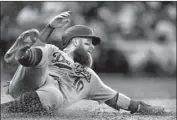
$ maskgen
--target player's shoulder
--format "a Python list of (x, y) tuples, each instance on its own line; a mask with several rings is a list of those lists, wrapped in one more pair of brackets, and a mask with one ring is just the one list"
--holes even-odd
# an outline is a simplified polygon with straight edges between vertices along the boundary
[(97, 75), (93, 69), (89, 67), (85, 68), (90, 74)]
[(85, 69), (91, 74), (91, 81), (101, 81), (100, 77), (98, 75), (92, 68), (89, 67)]
[(49, 50), (47, 51), (55, 51), (60, 52), (62, 50), (58, 49), (60, 48), (52, 44), (47, 44), (46, 43), (45, 48)]
[(47, 48), (56, 49), (60, 49), (58, 47), (52, 44), (46, 44), (45, 47)]
[(55, 53), (61, 53), (62, 51), (56, 46), (52, 44), (47, 44), (46, 43), (45, 48), (47, 51), (49, 56), (53, 55)]

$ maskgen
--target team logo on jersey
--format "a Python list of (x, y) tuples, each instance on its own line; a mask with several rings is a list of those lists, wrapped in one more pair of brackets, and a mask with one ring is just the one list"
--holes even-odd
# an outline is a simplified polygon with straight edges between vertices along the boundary
[(60, 52), (56, 52), (54, 53), (53, 54), (53, 58), (52, 63), (57, 63), (55, 62), (61, 63), (65, 63), (69, 65), (71, 64)]
[(75, 63), (73, 69), (72, 68), (70, 65), (72, 64), (59, 52), (55, 52), (54, 54), (53, 52), (53, 59), (50, 61), (55, 64), (52, 65), (59, 67), (60, 68), (64, 68), (70, 70), (74, 70), (75, 74), (84, 76), (85, 79), (89, 82), (90, 82), (91, 76), (91, 75), (88, 71), (87, 72), (85, 68), (84, 70), (84, 67), (78, 63)]
[(61, 53), (57, 52), (53, 53), (53, 59), (50, 61), (54, 64), (53, 65), (58, 67), (59, 68), (66, 68), (64, 69), (72, 70), (72, 69), (70, 65), (71, 64)]
[(89, 82), (90, 82), (91, 76), (91, 74), (87, 71), (85, 70), (83, 66), (77, 63), (75, 63), (74, 67), (74, 71), (77, 75), (81, 75), (80, 74), (84, 76), (85, 79)]

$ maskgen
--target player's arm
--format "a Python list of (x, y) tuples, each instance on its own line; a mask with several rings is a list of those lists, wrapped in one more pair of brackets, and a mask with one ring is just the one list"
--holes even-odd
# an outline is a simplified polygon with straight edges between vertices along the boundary
[(91, 90), (89, 96), (90, 96), (92, 100), (98, 101), (100, 103), (104, 103), (113, 108), (117, 110), (122, 109), (129, 111), (133, 113), (137, 111), (139, 102), (137, 102), (133, 100), (125, 95), (116, 91), (110, 87), (104, 84), (102, 80), (100, 78), (93, 70), (88, 70), (90, 71), (92, 75), (91, 77), (91, 81), (93, 81), (92, 89)]
[(54, 29), (58, 28), (62, 28), (70, 22), (69, 15), (70, 17), (70, 11), (65, 11), (67, 12), (64, 12), (56, 16), (51, 20), (49, 24), (45, 26), (45, 27), (39, 34), (39, 39), (37, 44), (35, 44), (41, 46), (45, 45), (46, 42), (47, 44), (48, 40), (48, 39), (53, 31), (54, 31)]
[(39, 33), (39, 40), (44, 43), (47, 43), (48, 41), (48, 39), (53, 31), (54, 31), (55, 28), (51, 27), (49, 23), (48, 25), (46, 25), (44, 29)]
[[(41, 56), (44, 56), (43, 53), (50, 55), (50, 50), (51, 51), (53, 51), (52, 47), (46, 47), (49, 49), (44, 48), (44, 47), (46, 44), (49, 37), (53, 31), (53, 30), (57, 28), (61, 28), (70, 22), (70, 19), (67, 18), (70, 16), (70, 11), (66, 11), (68, 12), (64, 12), (54, 17), (48, 25), (39, 33), (38, 30), (33, 29), (29, 30), (26, 31), (21, 34), (17, 39), (17, 40), (22, 39), (27, 39), (23, 36), (28, 34), (31, 39), (35, 39), (35, 41), (37, 37), (37, 43), (36, 41), (34, 45), (35, 47), (31, 48), (27, 49), (21, 49), (18, 55), (21, 57), (21, 55), (28, 54), (28, 53), (25, 52), (28, 50), (29, 54), (31, 54), (33, 53), (33, 55), (26, 55), (28, 57), (21, 59), (21, 64), (23, 64), (25, 66), (30, 66), (34, 64), (35, 66), (41, 58), (42, 60)], [(18, 48), (14, 47), (15, 43), (5, 55), (4, 59), (9, 62), (10, 61), (14, 58), (13, 52), (11, 51), (15, 51), (12, 49), (16, 49)], [(34, 58), (36, 61), (37, 62), (33, 62)], [(35, 46), (40, 47), (41, 47), (40, 49)], [(45, 51), (49, 51), (49, 52), (43, 52)], [(33, 58), (29, 57), (30, 56), (33, 56), (31, 57)], [(35, 35), (35, 38), (34, 37)]]

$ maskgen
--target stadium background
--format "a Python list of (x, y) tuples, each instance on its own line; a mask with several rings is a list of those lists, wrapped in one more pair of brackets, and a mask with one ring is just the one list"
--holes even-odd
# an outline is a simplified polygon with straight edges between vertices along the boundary
[[(144, 75), (157, 76), (176, 76), (176, 2), (104, 2), (100, 2), (94, 1), (96, 2), (1, 2), (1, 41), (0, 45), (1, 49), (1, 58), (19, 35), (25, 30), (33, 28), (40, 30), (56, 15), (64, 11), (68, 10), (72, 11), (71, 19), (72, 23), (63, 29), (76, 24), (82, 24), (90, 26), (94, 31), (102, 40), (102, 44), (96, 48), (96, 50), (93, 54), (95, 63), (94, 61), (93, 69), (97, 72), (106, 73), (116, 73), (122, 76), (140, 76)], [(50, 43), (60, 46), (59, 42), (61, 37), (62, 30), (55, 30), (50, 39)], [(5, 64), (3, 68), (12, 74), (16, 68), (16, 63), (12, 63), (9, 70), (9, 65)]]
[[(65, 29), (70, 26), (77, 24), (82, 24), (90, 26), (94, 30), (95, 34), (102, 39), (102, 44), (98, 46), (93, 54), (94, 61), (93, 68), (100, 76), (104, 83), (116, 90), (125, 94), (132, 98), (140, 99), (145, 101), (148, 103), (165, 107), (167, 110), (172, 111), (176, 114), (176, 1), (172, 2), (168, 1), (164, 2), (106, 2), (59, 2), (23, 2), (25, 1), (17, 2), (10, 1), (8, 2), (0, 2), (1, 6), (1, 34), (0, 47), (1, 69), (1, 103), (6, 102), (12, 99), (9, 95), (5, 94), (7, 90), (7, 87), (3, 87), (7, 81), (11, 79), (17, 68), (18, 64), (14, 61), (8, 64), (4, 61), (3, 57), (5, 53), (10, 47), (19, 35), (24, 31), (33, 28), (40, 30), (42, 30), (47, 23), (56, 15), (64, 11), (68, 10), (72, 11), (71, 19), (72, 21), (70, 25), (64, 28)], [(120, 115), (116, 116), (112, 116), (112, 118), (129, 119), (146, 119), (171, 120), (176, 119), (176, 116), (144, 116)], [(50, 42), (60, 47), (61, 33), (64, 31), (56, 29), (52, 34), (50, 38)], [(86, 107), (88, 104), (97, 108), (98, 104), (93, 103), (89, 101), (79, 103), (75, 106)], [(6, 115), (2, 115), (2, 119), (14, 119), (14, 115), (4, 114)], [(87, 111), (85, 119), (92, 118)], [(21, 115), (17, 115), (17, 118), (21, 117), (25, 119), (28, 119)], [(68, 118), (73, 118), (72, 115), (67, 114)], [(81, 111), (81, 115), (78, 115), (75, 119), (80, 119), (77, 117), (83, 115)], [(103, 119), (102, 115), (99, 119)], [(30, 117), (29, 119), (34, 119)]]

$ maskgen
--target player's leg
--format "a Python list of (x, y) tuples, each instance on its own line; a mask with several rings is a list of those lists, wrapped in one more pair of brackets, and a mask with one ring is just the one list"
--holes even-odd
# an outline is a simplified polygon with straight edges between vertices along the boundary
[(33, 91), (24, 93), (20, 95), (20, 96), (13, 100), (12, 101), (1, 104), (1, 112), (12, 112), (16, 113), (23, 112), (27, 113), (40, 112), (53, 113), (57, 112), (57, 111), (63, 103), (63, 97), (61, 93), (58, 89), (51, 87), (50, 89), (50, 87), (44, 91)]
[(34, 46), (37, 40), (38, 34), (35, 30), (30, 30), (21, 34), (14, 44), (7, 53), (7, 55), (5, 55), (9, 57), (4, 58), (8, 61), (9, 61), (14, 58), (21, 64), (18, 69), (9, 85), (9, 93), (14, 97), (18, 97), (21, 93), (35, 90), (42, 86), (45, 82), (47, 75), (47, 66), (48, 52), (44, 47), (40, 46)]
[(36, 91), (39, 97), (42, 104), (46, 109), (51, 111), (55, 111), (59, 109), (62, 109), (63, 105), (63, 99), (64, 101), (63, 95), (59, 89), (59, 86), (58, 81), (54, 80), (51, 76), (48, 76), (47, 80), (44, 86), (43, 86)]
[(35, 29), (31, 29), (27, 31), (26, 31), (21, 34), (20, 35), (15, 42), (6, 53), (4, 57), (4, 60), (8, 63), (12, 61), (12, 60), (16, 60), (14, 59), (15, 57), (15, 53), (20, 49), (25, 46), (31, 46), (35, 44), (39, 36), (39, 32)]
[(150, 114), (162, 114), (164, 112), (164, 108), (159, 106), (155, 106), (149, 105), (141, 101), (132, 100), (132, 99), (125, 95), (121, 93), (117, 93), (112, 99), (106, 101), (105, 103), (110, 106), (117, 110), (122, 109), (129, 111), (132, 113)]
[(17, 98), (12, 101), (5, 103), (1, 104), (1, 112), (25, 112), (29, 113), (34, 112), (42, 112), (53, 113), (57, 112), (57, 111), (63, 104), (63, 96), (61, 92), (59, 90), (58, 82), (49, 76), (45, 84), (40, 88), (36, 91), (27, 92), (22, 94)]
[(19, 96), (21, 94), (29, 91), (33, 91), (37, 89), (43, 85), (44, 85), (45, 82), (48, 74), (47, 72), (47, 68), (48, 67), (44, 66), (40, 68), (31, 67), (27, 68), (22, 66), (23, 65), (20, 65), (17, 70), (15, 74), (10, 82), (9, 86), (8, 91), (11, 96), (15, 98)]
[(6, 93), (10, 94), (13, 98), (19, 97), (18, 96), (23, 93), (25, 89), (24, 88), (23, 81), (22, 80), (24, 76), (25, 72), (25, 67), (24, 67), (20, 65), (19, 66), (16, 71), (8, 86), (8, 92)]

